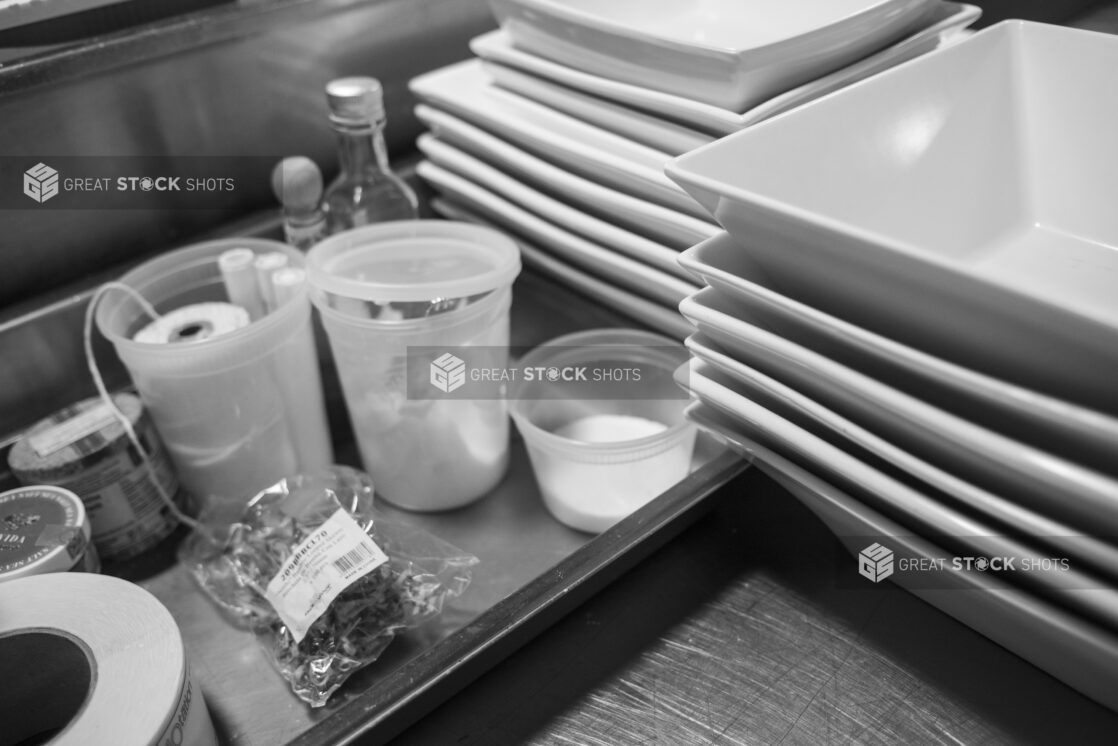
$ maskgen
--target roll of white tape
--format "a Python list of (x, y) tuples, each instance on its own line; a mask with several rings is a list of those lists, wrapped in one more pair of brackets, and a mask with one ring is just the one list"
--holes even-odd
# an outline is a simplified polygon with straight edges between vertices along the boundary
[(241, 328), (248, 325), (250, 321), (249, 311), (230, 303), (211, 302), (188, 305), (169, 312), (141, 329), (132, 337), (135, 342), (154, 344), (181, 344), (209, 339)]
[(293, 267), (284, 267), (272, 273), (272, 281), (274, 288), (276, 307), (282, 306), (297, 295), (305, 283), (305, 269)]
[(256, 257), (254, 263), (260, 295), (263, 299), (266, 310), (270, 312), (277, 308), (275, 289), (272, 277), (275, 272), (287, 266), (289, 260), (287, 256), (280, 252), (270, 252)]
[(264, 305), (259, 291), (256, 273), (253, 263), (255, 258), (254, 252), (248, 248), (234, 248), (223, 252), (218, 259), (218, 264), (227, 295), (231, 303), (245, 309), (253, 321), (264, 315)]
[(116, 746), (216, 746), (216, 737), (200, 690), (190, 675), (181, 635), (170, 613), (150, 594), (129, 582), (106, 576), (65, 573), (24, 578), (0, 584), (0, 746), (51, 741), (51, 746), (89, 746), (101, 743)]

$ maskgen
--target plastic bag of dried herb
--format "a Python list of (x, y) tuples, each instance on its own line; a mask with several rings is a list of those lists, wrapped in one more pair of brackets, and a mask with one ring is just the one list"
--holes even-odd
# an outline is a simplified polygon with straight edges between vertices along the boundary
[(373, 507), (373, 486), (367, 474), (342, 466), (329, 471), (286, 478), (253, 497), (237, 522), (220, 528), (218, 542), (196, 533), (183, 545), (182, 558), (209, 596), (256, 632), (275, 664), (300, 698), (317, 708), (356, 670), (375, 660), (399, 632), (417, 626), (441, 613), (445, 601), (464, 592), (478, 559), (424, 531), (382, 518)]

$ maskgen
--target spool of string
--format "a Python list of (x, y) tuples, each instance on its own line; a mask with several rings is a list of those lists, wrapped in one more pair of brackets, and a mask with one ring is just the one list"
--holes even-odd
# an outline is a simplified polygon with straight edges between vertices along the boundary
[(92, 296), (85, 313), (83, 329), (83, 344), (87, 365), (99, 397), (105, 402), (115, 419), (120, 422), (129, 441), (143, 462), (148, 476), (159, 496), (176, 519), (213, 543), (218, 543), (217, 539), (207, 527), (184, 512), (162, 486), (150, 457), (140, 441), (128, 417), (119, 410), (109, 393), (97, 364), (92, 345), (92, 331), (94, 315), (97, 305), (107, 293), (114, 290), (128, 294), (153, 321), (162, 317), (147, 300), (133, 288), (121, 282), (112, 281), (99, 286)]

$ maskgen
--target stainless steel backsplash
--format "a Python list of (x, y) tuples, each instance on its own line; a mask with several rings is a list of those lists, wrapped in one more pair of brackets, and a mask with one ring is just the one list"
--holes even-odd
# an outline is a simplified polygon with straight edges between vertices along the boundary
[[(394, 158), (406, 165), (420, 129), (406, 85), (411, 76), (469, 55), (468, 40), (495, 25), (483, 0), (276, 0), (223, 7), (94, 43), (0, 67), (0, 155), (281, 155), (299, 153), (313, 157), (329, 174), (335, 162), (333, 138), (326, 120), (323, 86), (333, 76), (370, 73), (383, 80), (389, 114), (389, 146)], [(275, 206), (268, 184), (263, 183), (223, 211), (0, 211), (0, 455), (5, 437), (64, 405), (94, 392), (82, 350), (81, 323), (91, 287), (154, 253), (215, 234), (244, 235), (276, 228), (257, 216)], [(98, 359), (111, 385), (127, 385), (127, 379), (108, 343), (97, 341)], [(0, 180), (19, 177), (0, 173)]]
[[(394, 155), (412, 150), (419, 130), (406, 84), (412, 76), (469, 55), (468, 39), (495, 25), (484, 0), (269, 0), (221, 7), (0, 66), (0, 155), (67, 156), (71, 155), (280, 156), (299, 153), (313, 157), (329, 174), (335, 162), (333, 138), (327, 123), (322, 86), (338, 75), (371, 74), (383, 80), (389, 113), (388, 142)], [(177, 243), (249, 211), (262, 209), (275, 201), (265, 180), (260, 179), (221, 210), (144, 211), (140, 210), (0, 210), (0, 310), (113, 264)], [(0, 178), (18, 185), (21, 175), (0, 173)]]

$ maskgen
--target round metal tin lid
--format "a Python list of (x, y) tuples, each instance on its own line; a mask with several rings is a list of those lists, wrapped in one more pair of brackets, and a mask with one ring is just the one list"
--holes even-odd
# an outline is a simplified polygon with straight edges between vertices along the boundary
[(90, 528), (83, 503), (73, 492), (56, 486), (31, 486), (0, 493), (0, 581), (52, 572), (66, 572), (80, 560), (90, 539)]

